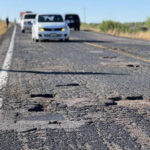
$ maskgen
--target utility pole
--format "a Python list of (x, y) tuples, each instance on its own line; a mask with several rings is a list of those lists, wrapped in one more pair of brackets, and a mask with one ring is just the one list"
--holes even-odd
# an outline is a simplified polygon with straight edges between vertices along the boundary
[(84, 10), (84, 23), (86, 23), (86, 8), (84, 8), (83, 12)]

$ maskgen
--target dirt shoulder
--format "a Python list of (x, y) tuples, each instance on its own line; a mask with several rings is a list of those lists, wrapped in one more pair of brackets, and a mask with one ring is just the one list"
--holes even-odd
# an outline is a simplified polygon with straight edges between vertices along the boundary
[(10, 24), (8, 29), (7, 29), (5, 21), (0, 21), (0, 37), (6, 33), (13, 25), (12, 23)]

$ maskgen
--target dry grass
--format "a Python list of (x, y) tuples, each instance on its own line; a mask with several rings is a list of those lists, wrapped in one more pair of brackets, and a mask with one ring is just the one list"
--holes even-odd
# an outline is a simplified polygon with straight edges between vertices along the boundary
[(148, 32), (144, 32), (130, 33), (120, 33), (119, 36), (131, 38), (138, 39), (150, 40), (150, 31), (146, 31)]
[(128, 32), (124, 33), (118, 33), (115, 31), (108, 31), (107, 34), (118, 36), (132, 38), (133, 39), (137, 39), (150, 40), (150, 30), (145, 32), (140, 31), (135, 33), (126, 33)]
[[(134, 33), (135, 32), (131, 33), (125, 32), (126, 33), (122, 32), (118, 33), (118, 32), (114, 30), (113, 31), (109, 30), (111, 31), (105, 32), (108, 34), (118, 36), (131, 38), (136, 39), (150, 40), (150, 30), (146, 31), (147, 32), (142, 31), (138, 31)], [(98, 25), (93, 27), (94, 26), (92, 26), (88, 24), (84, 24), (82, 25), (81, 26), (81, 30), (86, 31), (92, 31), (100, 33), (102, 33), (100, 30)]]
[[(5, 21), (0, 21), (0, 37), (7, 32), (8, 29), (7, 29)], [(12, 25), (11, 23), (9, 26), (9, 29)]]
[(93, 25), (85, 24), (81, 24), (81, 30), (85, 31), (89, 31), (100, 32), (99, 25)]
[(88, 27), (82, 27), (81, 25), (81, 30), (85, 31), (89, 31), (100, 32), (100, 30), (96, 28)]

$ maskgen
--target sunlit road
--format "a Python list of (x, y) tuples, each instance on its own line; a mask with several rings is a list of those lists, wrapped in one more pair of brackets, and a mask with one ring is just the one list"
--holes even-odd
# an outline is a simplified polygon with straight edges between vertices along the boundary
[(12, 28), (0, 41), (0, 65), (1, 67), (0, 76), (6, 76), (4, 84), (0, 83), (0, 104), (2, 107), (0, 110), (0, 150), (38, 150), (123, 150), (149, 150), (150, 148), (150, 55), (150, 42), (146, 41), (123, 38), (116, 37), (97, 33), (87, 32), (71, 32), (71, 38), (69, 42), (64, 42), (48, 41), (35, 43), (31, 39), (31, 33), (22, 34), (18, 26), (15, 35), (12, 56), (11, 60), (8, 55), (9, 64), (4, 65), (8, 51), (13, 32)]

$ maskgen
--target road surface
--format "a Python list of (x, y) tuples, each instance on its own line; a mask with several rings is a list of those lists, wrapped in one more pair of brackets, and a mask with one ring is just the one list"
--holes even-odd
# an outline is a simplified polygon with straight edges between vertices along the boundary
[(4, 78), (0, 81), (0, 88), (0, 150), (79, 150), (150, 150), (150, 42), (146, 41), (123, 38), (103, 34), (88, 32), (71, 32), (71, 40), (68, 42), (57, 42), (53, 41), (36, 43), (31, 40), (31, 33), (22, 34), (18, 26), (16, 30), (12, 29), (0, 40), (0, 76)]

